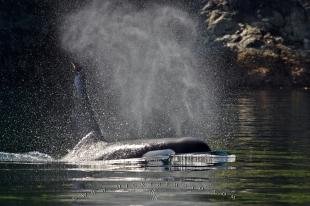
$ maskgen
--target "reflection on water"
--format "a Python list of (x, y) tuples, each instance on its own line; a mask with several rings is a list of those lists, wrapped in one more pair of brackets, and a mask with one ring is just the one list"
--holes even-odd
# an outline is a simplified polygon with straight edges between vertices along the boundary
[(310, 204), (310, 147), (310, 93), (305, 91), (288, 91), (284, 90), (266, 91), (247, 91), (231, 94), (219, 102), (219, 116), (214, 118), (219, 125), (213, 132), (210, 142), (214, 149), (225, 148), (238, 157), (235, 163), (188, 166), (145, 165), (140, 158), (131, 162), (134, 164), (113, 164), (109, 165), (97, 163), (85, 164), (67, 164), (59, 162), (37, 164), (15, 163), (1, 162), (0, 167), (0, 204), (41, 205), (161, 205), (213, 205), (229, 205), (252, 204), (265, 205), (284, 204), (293, 205), (298, 204), (305, 205)]

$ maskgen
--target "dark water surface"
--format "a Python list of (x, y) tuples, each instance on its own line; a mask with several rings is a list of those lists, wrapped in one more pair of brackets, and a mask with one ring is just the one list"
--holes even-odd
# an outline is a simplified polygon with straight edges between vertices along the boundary
[(310, 90), (261, 90), (231, 93), (225, 98), (219, 101), (219, 108), (218, 116), (214, 118), (220, 124), (210, 138), (210, 145), (216, 149), (226, 149), (237, 156), (236, 162), (206, 167), (180, 167), (158, 166), (146, 166), (138, 161), (132, 164), (114, 164), (90, 163), (83, 165), (59, 163), (12, 163), (4, 162), (0, 163), (0, 205), (238, 205), (242, 204), (255, 205), (310, 205), (310, 197)]

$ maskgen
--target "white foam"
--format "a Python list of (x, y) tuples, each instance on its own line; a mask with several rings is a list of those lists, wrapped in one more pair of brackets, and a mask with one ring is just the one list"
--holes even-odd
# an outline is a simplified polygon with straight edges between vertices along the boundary
[(54, 160), (52, 157), (46, 154), (34, 151), (35, 152), (21, 153), (12, 153), (0, 152), (0, 161), (3, 162), (50, 162)]

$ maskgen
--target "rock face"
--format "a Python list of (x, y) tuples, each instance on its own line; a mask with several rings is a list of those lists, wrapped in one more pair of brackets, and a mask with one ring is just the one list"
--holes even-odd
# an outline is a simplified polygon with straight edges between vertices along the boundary
[[(232, 82), (233, 86), (253, 86), (257, 87), (266, 86), (310, 86), (310, 64), (309, 60), (310, 54), (309, 48), (310, 30), (310, 1), (286, 0), (287, 1), (275, 0), (262, 0), (258, 1), (244, 0), (211, 0), (202, 8), (201, 15), (205, 17), (206, 36), (206, 44), (212, 47), (219, 47), (218, 51), (223, 51), (223, 49), (230, 51), (231, 64), (234, 69), (229, 69), (235, 74), (239, 72), (240, 76)], [(227, 72), (227, 64), (221, 68), (221, 73)], [(218, 52), (213, 55), (218, 57)], [(227, 58), (226, 53), (223, 58)]]

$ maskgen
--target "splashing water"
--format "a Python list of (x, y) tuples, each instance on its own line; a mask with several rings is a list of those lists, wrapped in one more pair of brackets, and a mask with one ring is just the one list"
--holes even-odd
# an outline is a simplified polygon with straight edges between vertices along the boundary
[[(196, 23), (189, 14), (179, 9), (165, 6), (152, 5), (145, 8), (140, 8), (125, 1), (103, 1), (95, 0), (80, 10), (65, 17), (65, 21), (61, 28), (61, 42), (65, 50), (72, 54), (76, 60), (82, 63), (86, 61), (91, 63), (94, 70), (89, 70), (88, 73), (94, 73), (90, 82), (91, 97), (95, 103), (96, 110), (101, 111), (103, 107), (104, 112), (99, 112), (102, 125), (102, 117), (109, 115), (120, 119), (114, 129), (125, 123), (121, 129), (123, 138), (127, 129), (134, 131), (136, 136), (201, 135), (203, 129), (206, 125), (206, 118), (208, 111), (206, 85), (200, 81), (197, 69), (197, 59), (192, 50), (197, 39)], [(116, 133), (112, 128), (111, 123), (104, 123), (106, 128)], [(103, 121), (112, 121), (107, 118)]]
[(46, 154), (38, 152), (17, 153), (12, 153), (0, 152), (0, 162), (50, 162), (54, 160), (52, 157)]

